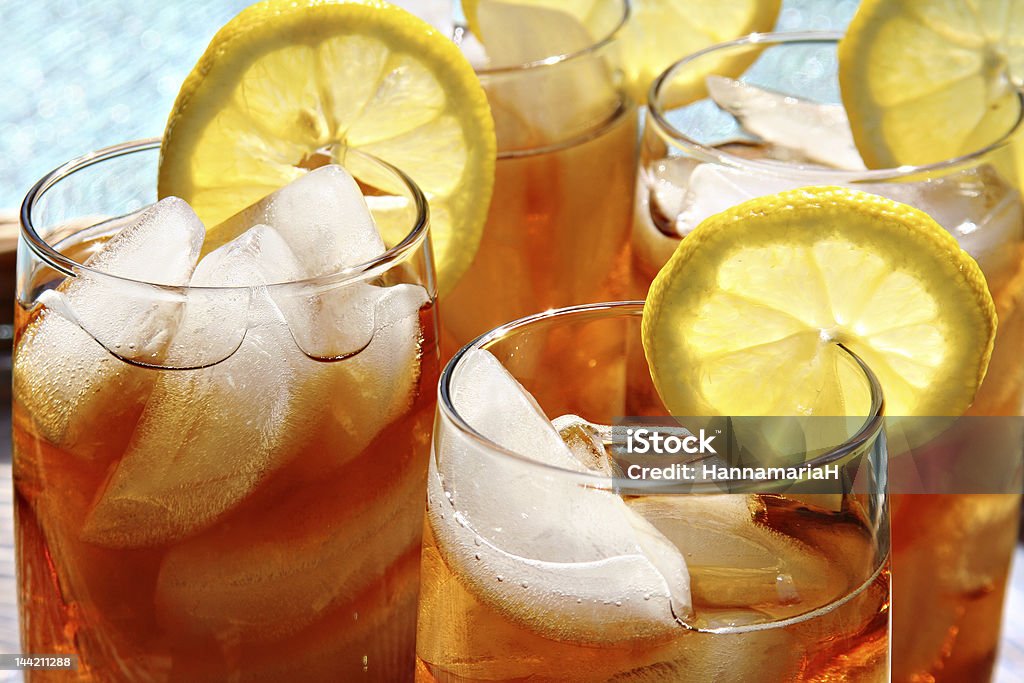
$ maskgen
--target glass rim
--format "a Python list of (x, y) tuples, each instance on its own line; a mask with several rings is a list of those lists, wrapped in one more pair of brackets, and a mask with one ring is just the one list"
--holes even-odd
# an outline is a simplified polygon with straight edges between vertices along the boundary
[[(82, 272), (116, 281), (173, 291), (233, 291), (250, 289), (251, 286), (168, 285), (120, 276), (87, 266), (63, 254), (39, 235), (31, 215), (40, 199), (55, 185), (77, 172), (102, 162), (141, 152), (160, 150), (161, 138), (153, 137), (111, 145), (73, 158), (46, 174), (31, 187), (21, 205), (19, 237), (35, 255), (50, 267), (69, 277), (80, 277)], [(262, 285), (271, 290), (297, 286), (338, 286), (358, 282), (383, 273), (404, 261), (426, 242), (429, 226), (429, 210), (426, 198), (419, 186), (404, 172), (384, 160), (357, 150), (347, 150), (348, 154), (358, 154), (394, 174), (404, 186), (411, 196), (416, 217), (411, 229), (401, 241), (373, 259), (324, 275)]]
[[(686, 56), (675, 62), (655, 78), (648, 91), (648, 112), (650, 119), (662, 132), (687, 153), (706, 162), (713, 162), (746, 171), (778, 176), (799, 178), (805, 176), (825, 184), (839, 184), (906, 179), (918, 175), (949, 171), (970, 164), (1007, 145), (1024, 123), (1024, 105), (1020, 109), (1017, 119), (1011, 129), (994, 142), (956, 157), (922, 165), (906, 165), (877, 169), (850, 170), (804, 165), (790, 162), (750, 159), (701, 143), (677, 128), (669, 122), (660, 97), (663, 86), (697, 60), (719, 51), (748, 46), (762, 46), (822, 43), (838, 43), (845, 35), (845, 31), (784, 31), (778, 32), (755, 33), (733, 40), (715, 44)], [(1024, 104), (1024, 90), (1015, 85), (1018, 98)]]
[[(453, 375), (465, 354), (472, 350), (483, 349), (488, 345), (533, 325), (564, 316), (603, 319), (621, 316), (641, 316), (645, 302), (641, 300), (625, 300), (577, 305), (547, 310), (517, 319), (482, 334), (458, 350), (442, 370), (438, 383), (438, 409), (462, 436), (500, 457), (507, 457), (546, 472), (555, 472), (578, 480), (594, 487), (607, 489), (618, 478), (593, 472), (581, 472), (542, 462), (495, 443), (466, 422), (455, 407), (452, 400), (451, 385)], [(880, 383), (876, 375), (862, 359), (845, 346), (838, 345), (860, 369), (867, 380), (871, 398), (869, 413), (855, 433), (846, 440), (802, 465), (814, 469), (837, 463), (871, 443), (880, 435), (883, 425), (884, 399)], [(746, 480), (719, 480), (714, 483), (694, 482), (691, 487), (693, 493), (722, 492), (719, 484), (743, 484)], [(630, 487), (636, 487), (637, 482), (631, 480)], [(659, 488), (651, 485), (652, 493)]]
[(474, 67), (474, 71), (478, 77), (484, 77), (503, 76), (521, 72), (530, 72), (536, 69), (551, 67), (564, 63), (577, 60), (599, 51), (613, 42), (626, 24), (632, 12), (630, 0), (615, 0), (621, 3), (622, 11), (617, 22), (610, 29), (606, 34), (584, 47), (577, 50), (545, 57), (539, 59), (512, 65)]

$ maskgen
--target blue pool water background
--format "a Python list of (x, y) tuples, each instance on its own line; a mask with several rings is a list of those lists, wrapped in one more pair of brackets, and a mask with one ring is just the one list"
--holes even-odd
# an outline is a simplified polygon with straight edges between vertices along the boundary
[[(160, 135), (180, 85), (218, 28), (251, 2), (247, 0), (171, 0), (164, 2), (137, 0), (0, 0), (0, 40), (5, 58), (0, 73), (0, 210), (17, 208), (29, 187), (49, 170), (82, 153), (124, 141)], [(785, 0), (777, 27), (781, 30), (810, 29), (837, 29), (845, 26), (857, 6), (856, 0)], [(404, 0), (400, 3), (414, 11), (438, 0)]]

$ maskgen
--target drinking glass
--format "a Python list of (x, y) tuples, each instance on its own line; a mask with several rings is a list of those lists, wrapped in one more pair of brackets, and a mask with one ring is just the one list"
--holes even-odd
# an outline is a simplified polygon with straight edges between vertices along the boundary
[[(995, 303), (999, 326), (988, 372), (968, 416), (1019, 416), (1024, 400), (1024, 364), (1020, 359), (1024, 333), (1024, 205), (1004, 162), (1017, 127), (989, 146), (962, 157), (926, 166), (865, 170), (854, 147), (839, 99), (836, 49), (841, 33), (758, 34), (716, 46), (680, 60), (652, 85), (649, 114), (644, 127), (633, 230), (633, 287), (641, 297), (682, 238), (706, 217), (754, 197), (810, 185), (840, 185), (882, 195), (925, 211), (959, 240), (961, 246), (979, 262)], [(1016, 537), (1020, 504), (1020, 467), (1012, 468), (1006, 493), (986, 493), (1001, 487), (961, 489), (953, 482), (908, 494), (904, 486), (892, 490), (893, 581), (893, 681), (988, 681), (996, 658), (1003, 600)], [(975, 456), (968, 441), (943, 454), (943, 466), (965, 468)], [(1020, 463), (1020, 447), (1007, 438), (1000, 456), (1010, 463)], [(1007, 418), (998, 428), (1014, 431), (1020, 422)]]
[(509, 320), (553, 307), (624, 298), (629, 285), (629, 229), (637, 155), (636, 106), (624, 91), (622, 74), (617, 64), (618, 33), (629, 14), (626, 0), (602, 0), (609, 20), (590, 45), (568, 54), (543, 55), (528, 63), (479, 65), (476, 72), (487, 94), (496, 125), (498, 152), (493, 195), (481, 242), (470, 267), (449, 292), (442, 292), (440, 306), (442, 355), (447, 358), (474, 337)]
[(651, 395), (649, 373), (629, 370), (628, 351), (640, 342), (642, 301), (585, 305), (545, 312), (494, 329), (460, 350), (442, 371), (429, 474), (417, 647), (417, 681), (754, 681), (786, 683), (823, 680), (888, 681), (888, 523), (881, 391), (871, 371), (851, 354), (841, 355), (864, 399), (859, 415), (841, 418), (853, 425), (844, 440), (795, 456), (812, 472), (834, 467), (842, 484), (827, 491), (789, 480), (763, 481), (751, 477), (709, 478), (678, 489), (656, 479), (637, 479), (621, 457), (623, 427), (654, 418), (676, 432), (695, 418), (667, 418), (664, 405), (645, 402), (637, 416), (632, 399)]
[[(113, 276), (103, 264), (159, 269), (160, 262), (183, 258), (184, 245), (172, 237), (147, 249), (112, 241), (118, 256), (90, 262), (119, 228), (155, 202), (159, 139), (110, 147), (68, 162), (37, 182), (24, 201), (18, 259), (13, 421), (17, 548), (23, 652), (78, 656), (78, 680), (358, 680), (411, 680), (425, 480), (438, 365), (427, 212), (423, 194), (403, 172), (368, 156), (360, 160), (398, 191), (364, 187), (370, 207), (404, 205), (404, 234), (373, 261), (316, 279), (220, 287), (174, 286)], [(344, 326), (328, 318), (342, 311)]]

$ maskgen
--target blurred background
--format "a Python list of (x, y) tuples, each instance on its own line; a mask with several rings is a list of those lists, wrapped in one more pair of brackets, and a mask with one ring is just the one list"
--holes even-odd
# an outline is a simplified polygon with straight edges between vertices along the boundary
[[(39, 0), (35, 2), (0, 2), (0, 25), (5, 32), (6, 67), (0, 73), (0, 130), (0, 210), (17, 208), (27, 190), (41, 176), (63, 162), (82, 153), (124, 141), (161, 135), (178, 89), (218, 28), (252, 2), (248, 0), (173, 0), (157, 3), (140, 0)], [(785, 0), (778, 24), (779, 30), (844, 28), (857, 6), (856, 0)], [(450, 14), (451, 0), (400, 0), (396, 3), (421, 15)]]
[[(5, 64), (0, 75), (0, 155), (0, 226), (13, 233), (16, 212), (27, 190), (41, 176), (74, 156), (119, 142), (160, 135), (180, 85), (216, 31), (252, 0), (169, 0), (158, 3), (141, 0), (38, 0), (34, 2), (1, 1), (0, 26), (4, 32)], [(0, 449), (0, 653), (18, 652), (14, 572), (9, 447)], [(838, 30), (844, 28), (856, 10), (857, 0), (784, 0), (776, 30)], [(1004, 643), (998, 683), (1024, 683), (1024, 648), (1024, 562), (1019, 555), (1004, 625)], [(453, 14), (451, 0), (400, 0), (396, 3), (439, 24)], [(0, 441), (9, 442), (9, 414), (0, 417)], [(0, 681), (21, 680), (19, 673), (0, 671)]]

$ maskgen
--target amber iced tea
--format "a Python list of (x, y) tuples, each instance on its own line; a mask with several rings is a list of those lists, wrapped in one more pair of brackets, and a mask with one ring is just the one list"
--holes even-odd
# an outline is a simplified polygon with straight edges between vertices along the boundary
[[(430, 470), (417, 647), (417, 681), (596, 681), (640, 679), (654, 681), (885, 681), (888, 674), (888, 529), (883, 496), (872, 494), (790, 497), (774, 494), (730, 494), (620, 495), (610, 475), (607, 428), (585, 420), (608, 424), (630, 404), (637, 381), (624, 375), (626, 349), (639, 332), (640, 304), (605, 304), (558, 311), (501, 328), (458, 354), (443, 374)], [(866, 471), (885, 465), (876, 451)], [(597, 401), (582, 388), (603, 386)], [(558, 343), (564, 334), (577, 344)]]
[[(998, 652), (1003, 608), (1020, 518), (1020, 494), (989, 492), (893, 494), (893, 681), (986, 681), (992, 677)], [(1020, 362), (1019, 351), (1024, 345), (1024, 249), (1024, 212), (1015, 192), (1009, 195), (1005, 220), (1011, 222), (1009, 236), (994, 242), (1006, 260), (993, 262), (979, 259), (996, 305), (999, 324), (991, 364), (968, 415), (1009, 417), (1000, 430), (1015, 430), (1024, 404), (1024, 363)], [(967, 447), (951, 456), (946, 491), (957, 491), (957, 475), (979, 456)], [(1007, 480), (991, 490), (1021, 490), (1021, 471), (1010, 468)], [(1020, 439), (999, 453), (1008, 463), (1021, 463)], [(1000, 227), (989, 224), (981, 229)]]
[[(566, 628), (564, 633), (539, 632), (509, 615), (506, 607), (474, 594), (447, 559), (428, 525), (424, 541), (422, 613), (417, 681), (535, 680), (542, 681), (604, 681), (634, 675), (650, 681), (772, 681), (783, 682), (833, 680), (878, 682), (887, 680), (888, 570), (864, 584), (864, 567), (846, 568), (841, 563), (871, 557), (870, 533), (856, 515), (817, 510), (781, 498), (726, 495), (726, 499), (685, 500), (673, 511), (673, 499), (630, 500), (634, 509), (657, 508), (666, 516), (657, 526), (669, 537), (689, 538), (695, 533), (706, 532), (731, 559), (760, 534), (788, 540), (794, 553), (780, 561), (793, 565), (806, 564), (802, 571), (822, 571), (821, 579), (852, 593), (843, 604), (822, 604), (818, 611), (783, 625), (765, 624), (775, 609), (784, 613), (798, 611), (775, 595), (758, 596), (757, 591), (775, 593), (775, 586), (762, 581), (722, 600), (714, 595), (733, 592), (724, 582), (737, 580), (734, 566), (708, 567), (700, 585), (709, 594), (707, 603), (695, 602), (695, 615), (706, 620), (704, 628), (689, 629), (679, 625), (677, 633), (650, 638), (631, 638), (626, 632), (617, 640), (595, 646), (591, 634)], [(750, 524), (750, 530), (737, 530), (735, 538), (715, 525), (730, 526)]]
[(636, 152), (636, 110), (625, 104), (611, 119), (580, 139), (543, 149), (501, 152), (497, 160), (494, 192), (480, 247), (468, 271), (444, 299), (442, 311), (443, 339), (447, 357), (460, 345), (503, 322), (543, 310), (581, 302), (617, 300), (626, 296), (629, 279), (629, 227), (633, 204), (633, 182)]
[[(778, 38), (756, 45), (741, 41), (683, 61), (664, 75), (663, 86), (699, 75), (708, 85), (710, 99), (694, 106), (665, 110), (646, 120), (633, 233), (633, 293), (641, 297), (680, 239), (706, 217), (753, 197), (808, 185), (847, 185), (920, 208), (949, 230), (982, 267), (997, 309), (998, 329), (989, 371), (969, 414), (1019, 416), (1024, 399), (1024, 368), (1018, 353), (1024, 342), (1024, 208), (1018, 191), (1001, 176), (996, 163), (1008, 143), (1005, 139), (972, 159), (923, 169), (862, 170), (844, 118), (803, 98), (834, 98), (835, 38)], [(987, 680), (991, 675), (997, 650), (1002, 605), (1018, 524), (1019, 495), (964, 493), (941, 495), (895, 493), (892, 500), (893, 536), (893, 681)], [(760, 61), (737, 83), (718, 70), (723, 60), (756, 52)], [(1021, 461), (1019, 448), (1005, 452), (1007, 462)], [(827, 140), (808, 133), (832, 126)], [(757, 140), (747, 139), (750, 128), (757, 129)], [(946, 492), (957, 490), (951, 474)], [(786, 113), (772, 119), (771, 108)], [(959, 463), (972, 456), (965, 450)]]
[[(632, 213), (636, 162), (636, 107), (624, 92), (617, 51), (617, 33), (629, 14), (622, 0), (600, 0), (607, 17), (590, 36), (567, 15), (542, 16), (536, 21), (564, 21), (557, 41), (543, 42), (538, 33), (550, 40), (554, 31), (534, 31), (528, 23), (515, 29), (506, 27), (503, 16), (494, 18), (496, 35), (484, 40), (489, 61), (476, 69), (494, 116), (498, 148), (494, 192), (479, 248), (468, 270), (449, 293), (441, 293), (442, 355), (448, 357), (476, 336), (503, 323), (541, 310), (587, 302), (618, 300), (626, 295), (629, 282), (629, 222)], [(496, 12), (498, 3), (486, 3), (479, 11)], [(512, 42), (502, 35), (518, 30)]]
[[(360, 254), (367, 234), (315, 232), (332, 229), (332, 209), (357, 207), (337, 171), (321, 168), (280, 192), (280, 206), (315, 204), (326, 212), (314, 229), (297, 213), (266, 213), (278, 227), (256, 226), (203, 258), (190, 274), (204, 231), (180, 200), (165, 200), (117, 222), (60, 232), (69, 214), (124, 213), (139, 197), (110, 196), (107, 174), (151, 171), (158, 147), (154, 143), (106, 150), (99, 165), (43, 180), (27, 203), (31, 225), (24, 236), (15, 358), (14, 463), (23, 649), (27, 652), (78, 654), (78, 672), (35, 672), (37, 680), (411, 680), (424, 482), (437, 359), (432, 298), (424, 285), (430, 264), (422, 249), (426, 228), (420, 193), (402, 177), (411, 209), (408, 236), (351, 276), (295, 280), (308, 255), (303, 244)], [(77, 188), (94, 206), (63, 205)], [(165, 281), (151, 285), (131, 279), (143, 273)], [(153, 261), (155, 247), (167, 247), (160, 264)]]

